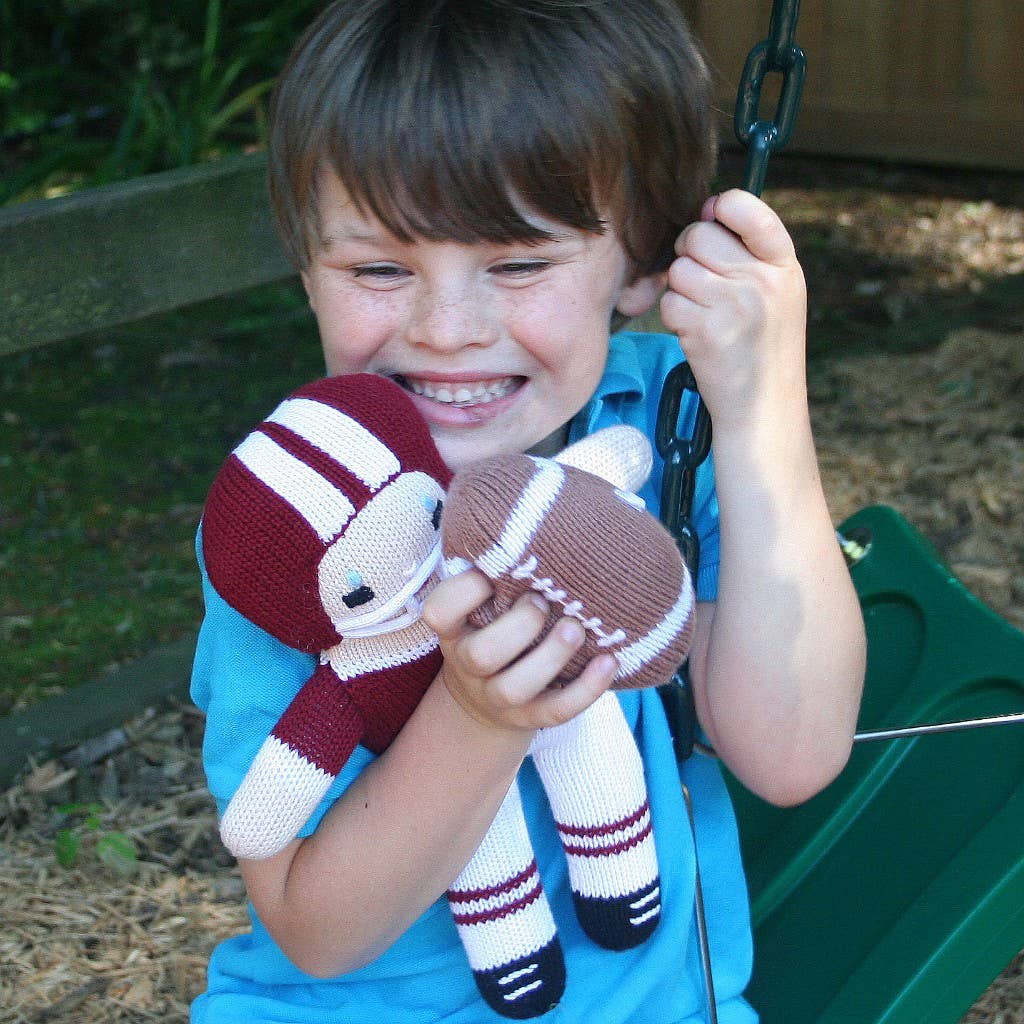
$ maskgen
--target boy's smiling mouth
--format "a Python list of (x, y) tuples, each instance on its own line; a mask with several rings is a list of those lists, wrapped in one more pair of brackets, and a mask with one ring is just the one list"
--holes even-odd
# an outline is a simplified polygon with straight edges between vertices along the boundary
[(457, 408), (485, 405), (513, 394), (526, 380), (520, 376), (508, 376), (470, 380), (444, 380), (408, 375), (396, 374), (393, 378), (400, 386), (416, 395)]

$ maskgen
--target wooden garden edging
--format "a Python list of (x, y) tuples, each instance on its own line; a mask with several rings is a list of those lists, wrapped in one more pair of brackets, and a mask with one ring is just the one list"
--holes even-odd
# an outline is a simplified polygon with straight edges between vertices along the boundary
[(194, 636), (158, 648), (92, 682), (77, 686), (63, 693), (0, 719), (0, 788), (10, 783), (31, 759), (38, 763), (136, 716), (149, 707), (157, 707), (171, 699), (188, 700), (191, 666), (195, 645)]
[[(171, 171), (85, 191), (63, 198), (26, 203), (0, 210), (0, 356), (134, 320), (291, 276), (295, 272), (286, 261), (274, 230), (265, 191), (265, 158), (258, 155), (227, 158), (221, 162)], [(38, 761), (84, 741), (172, 697), (187, 700), (194, 636), (159, 648), (97, 680), (0, 719), (0, 787), (9, 783), (30, 757)]]
[(219, 162), (160, 173), (51, 200), (32, 201), (0, 210), (0, 355), (108, 327), (290, 276), (294, 272), (286, 261), (275, 233), (265, 193), (265, 158), (261, 155), (228, 158)]

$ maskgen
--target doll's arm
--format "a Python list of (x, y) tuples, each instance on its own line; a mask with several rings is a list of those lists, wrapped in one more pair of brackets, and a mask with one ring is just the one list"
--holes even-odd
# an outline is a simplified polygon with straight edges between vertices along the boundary
[(583, 470), (606, 480), (615, 487), (625, 491), (634, 492), (640, 489), (649, 477), (653, 463), (653, 454), (650, 442), (642, 432), (628, 425), (617, 425), (602, 429), (572, 444), (556, 456), (554, 461)]
[(263, 859), (279, 852), (297, 835), (329, 789), (365, 731), (359, 712), (330, 666), (321, 664), (299, 691), (260, 748), (250, 768), (228, 806), (219, 826), (222, 839), (229, 851), (238, 858)]

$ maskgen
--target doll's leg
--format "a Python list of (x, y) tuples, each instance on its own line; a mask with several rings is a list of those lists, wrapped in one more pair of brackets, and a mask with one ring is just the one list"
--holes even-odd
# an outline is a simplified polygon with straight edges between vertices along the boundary
[(474, 855), (447, 892), (456, 925), (483, 999), (498, 1013), (509, 1018), (524, 1019), (544, 1014), (561, 999), (565, 984), (564, 960), (548, 903), (543, 891), (527, 830), (517, 783), (513, 783), (491, 826)]
[(570, 883), (578, 917), (584, 930), (598, 944), (611, 949), (628, 949), (646, 939), (656, 927), (661, 911), (660, 882), (642, 762), (633, 737), (615, 695), (607, 693), (579, 716), (563, 725), (538, 732), (530, 751), (547, 792), (567, 857)]

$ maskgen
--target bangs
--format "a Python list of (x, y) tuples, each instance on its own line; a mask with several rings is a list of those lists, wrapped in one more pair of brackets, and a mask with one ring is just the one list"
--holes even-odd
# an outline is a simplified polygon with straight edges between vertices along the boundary
[(320, 235), (318, 177), (331, 170), (362, 214), (372, 216), (397, 238), (499, 243), (541, 241), (552, 237), (536, 219), (598, 234), (612, 222), (637, 274), (663, 270), (672, 261), (674, 237), (699, 214), (716, 154), (708, 73), (673, 0), (649, 0), (633, 6), (605, 0), (338, 0), (324, 10), (296, 47), (273, 95), (268, 165), (271, 198), (288, 257), (303, 270)]
[[(381, 46), (364, 58), (361, 76), (351, 84), (344, 110), (334, 109), (329, 123), (322, 125), (327, 140), (322, 154), (362, 213), (370, 213), (399, 239), (423, 238), (468, 243), (542, 240), (551, 236), (527, 218), (532, 213), (585, 231), (603, 231), (599, 206), (611, 190), (613, 169), (623, 164), (606, 132), (607, 110), (599, 109), (602, 90), (580, 80), (578, 68), (567, 83), (567, 54), (554, 61), (537, 57), (551, 49), (541, 40), (513, 39), (525, 29), (522, 23), (496, 24), (502, 13), (482, 4), (451, 5), (443, 17), (425, 18), (378, 37), (403, 40), (400, 46)], [(516, 55), (531, 53), (529, 64)]]

